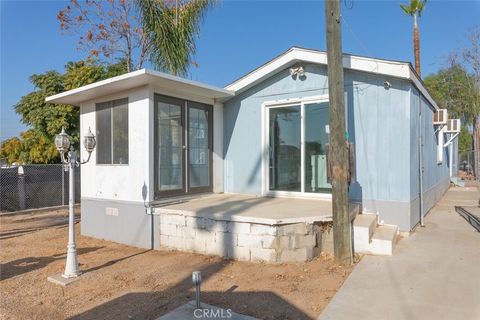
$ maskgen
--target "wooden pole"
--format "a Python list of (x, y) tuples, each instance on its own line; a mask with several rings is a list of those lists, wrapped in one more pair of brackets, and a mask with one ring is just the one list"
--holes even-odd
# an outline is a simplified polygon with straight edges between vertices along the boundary
[(348, 205), (348, 182), (347, 178), (348, 164), (348, 152), (346, 142), (344, 92), (344, 79), (343, 70), (341, 37), (340, 10), (340, 0), (327, 0), (325, 3), (326, 13), (328, 78), (330, 110), (330, 117), (329, 121), (330, 131), (330, 153), (330, 161), (332, 170), (331, 175), (332, 179), (332, 201), (333, 223), (334, 253), (336, 261), (341, 264), (350, 264), (352, 260), (350, 224)]

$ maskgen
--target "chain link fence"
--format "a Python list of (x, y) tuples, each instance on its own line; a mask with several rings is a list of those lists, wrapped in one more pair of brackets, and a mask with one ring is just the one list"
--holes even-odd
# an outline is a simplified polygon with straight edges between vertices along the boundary
[(473, 150), (470, 150), (466, 151), (459, 151), (458, 154), (458, 177), (464, 180), (474, 180), (475, 178), (474, 167), (474, 152)]
[[(50, 207), (55, 206), (68, 205), (69, 193), (69, 172), (65, 170), (63, 165), (59, 164), (48, 164), (43, 165), (27, 165), (12, 167), (4, 167), (0, 168), (0, 212), (10, 212), (29, 209)], [(75, 169), (75, 202), (80, 203), (80, 167)]]

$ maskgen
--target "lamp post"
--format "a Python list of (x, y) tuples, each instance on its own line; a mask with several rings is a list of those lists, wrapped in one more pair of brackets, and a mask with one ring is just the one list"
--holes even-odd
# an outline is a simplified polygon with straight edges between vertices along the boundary
[[(90, 160), (91, 154), (96, 145), (95, 137), (89, 127), (89, 130), (83, 141), (84, 146), (88, 153), (88, 157), (86, 161), (81, 162), (77, 161), (77, 155), (74, 149), (70, 144), (70, 138), (65, 131), (63, 127), (61, 133), (56, 135), (55, 140), (55, 144), (58, 151), (60, 152), (62, 164), (68, 165), (69, 175), (69, 238), (67, 248), (67, 255), (65, 271), (61, 276), (65, 278), (71, 278), (79, 276), (80, 272), (78, 268), (77, 253), (75, 240), (74, 219), (75, 186), (74, 181), (74, 169), (82, 164), (86, 163)], [(67, 158), (65, 158), (65, 153), (67, 153)]]

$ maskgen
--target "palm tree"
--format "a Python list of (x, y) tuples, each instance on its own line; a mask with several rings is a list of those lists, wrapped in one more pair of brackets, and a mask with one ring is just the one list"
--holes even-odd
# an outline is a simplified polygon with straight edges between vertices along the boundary
[(196, 51), (195, 40), (199, 33), (199, 26), (203, 19), (208, 9), (214, 5), (214, 0), (169, 0), (137, 0), (137, 5), (139, 10), (141, 22), (147, 40), (150, 59), (155, 68), (176, 75), (186, 75), (189, 66), (193, 63), (192, 58)]
[(400, 6), (404, 13), (408, 15), (413, 16), (414, 20), (414, 49), (415, 65), (415, 69), (419, 76), (421, 76), (420, 59), (420, 46), (419, 33), (417, 21), (417, 16), (420, 17), (425, 7), (427, 0), (410, 0), (409, 4), (405, 5), (401, 4)]

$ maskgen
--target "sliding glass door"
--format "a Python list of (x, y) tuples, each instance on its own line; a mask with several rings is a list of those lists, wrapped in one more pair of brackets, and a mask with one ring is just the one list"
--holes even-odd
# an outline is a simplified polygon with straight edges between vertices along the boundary
[(212, 190), (212, 106), (159, 95), (155, 95), (155, 147), (156, 151), (155, 160), (155, 197), (174, 196), (202, 192), (208, 192)]
[(269, 123), (270, 133), (270, 191), (301, 191), (301, 106), (288, 106), (290, 107), (270, 108), (270, 119)]
[(328, 102), (310, 102), (284, 106), (272, 106), (267, 109), (268, 119), (268, 148), (269, 152), (268, 165), (268, 193), (331, 193), (331, 186), (327, 181), (327, 170), (326, 147), (329, 137), (329, 115)]

